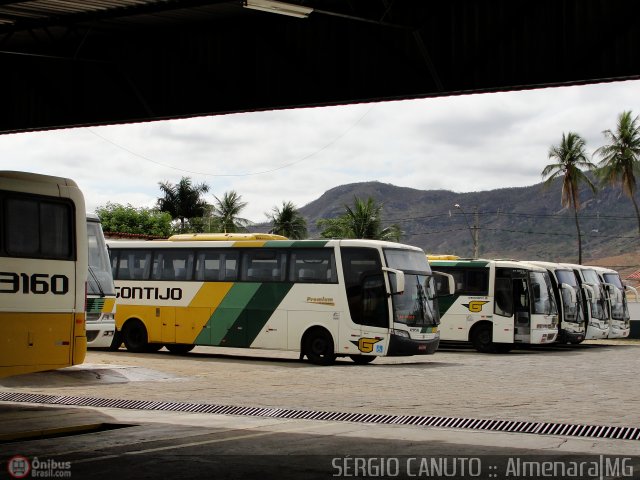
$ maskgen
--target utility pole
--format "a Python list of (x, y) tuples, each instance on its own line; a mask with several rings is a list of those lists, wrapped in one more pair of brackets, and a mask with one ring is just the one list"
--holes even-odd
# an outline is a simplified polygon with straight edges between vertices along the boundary
[(473, 245), (473, 258), (478, 258), (479, 252), (479, 216), (477, 207), (475, 207), (475, 215), (474, 228), (469, 223), (465, 212), (459, 204), (455, 204), (454, 207), (460, 210), (463, 215), (471, 236)]
[(474, 231), (473, 240), (474, 254), (474, 258), (479, 258), (479, 217), (478, 208), (476, 205), (475, 209), (474, 220)]

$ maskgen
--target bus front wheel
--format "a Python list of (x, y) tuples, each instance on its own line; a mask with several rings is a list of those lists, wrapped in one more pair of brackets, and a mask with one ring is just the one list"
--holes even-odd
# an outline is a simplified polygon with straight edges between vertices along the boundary
[(334, 350), (334, 345), (332, 337), (327, 331), (318, 329), (310, 332), (306, 336), (305, 346), (304, 350), (310, 362), (317, 365), (330, 365), (334, 363), (336, 356)]
[(149, 347), (147, 330), (142, 322), (138, 320), (130, 320), (124, 325), (122, 333), (124, 343), (128, 351), (136, 353), (142, 353), (147, 352)]
[(370, 363), (376, 358), (375, 356), (357, 355), (350, 355), (351, 360), (355, 363), (359, 365), (364, 365)]
[(474, 347), (478, 352), (485, 353), (491, 353), (495, 352), (495, 351), (492, 339), (492, 325), (486, 323), (477, 326), (473, 329), (470, 335), (470, 340)]

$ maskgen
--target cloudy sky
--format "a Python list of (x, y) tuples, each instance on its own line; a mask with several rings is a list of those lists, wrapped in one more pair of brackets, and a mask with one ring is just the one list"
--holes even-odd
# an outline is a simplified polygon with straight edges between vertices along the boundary
[(541, 181), (540, 172), (548, 162), (548, 147), (559, 142), (563, 132), (576, 131), (585, 138), (590, 153), (603, 143), (602, 130), (615, 127), (617, 115), (625, 109), (640, 114), (640, 80), (597, 85), (344, 106), (251, 113), (116, 126), (69, 129), (46, 132), (0, 135), (0, 169), (29, 171), (73, 178), (84, 191), (89, 212), (109, 201), (141, 207), (152, 207), (160, 195), (159, 181), (178, 182), (183, 175), (210, 185), (209, 202), (231, 190), (237, 191), (248, 204), (243, 216), (257, 222), (266, 221), (265, 212), (287, 200), (301, 207), (337, 185), (371, 180), (424, 190), (441, 189), (463, 192), (532, 185)]

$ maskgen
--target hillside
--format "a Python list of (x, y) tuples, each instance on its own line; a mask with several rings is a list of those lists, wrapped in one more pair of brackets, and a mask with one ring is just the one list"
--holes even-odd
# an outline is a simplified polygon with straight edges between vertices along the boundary
[[(560, 205), (560, 182), (546, 190), (541, 183), (529, 187), (507, 188), (481, 192), (459, 193), (442, 190), (420, 190), (374, 182), (366, 182), (338, 186), (326, 192), (316, 200), (299, 209), (308, 221), (312, 238), (319, 235), (316, 225), (317, 219), (334, 217), (343, 213), (345, 205), (352, 205), (354, 197), (365, 199), (370, 196), (383, 204), (384, 224), (398, 224), (404, 233), (401, 242), (419, 246), (429, 253), (449, 253), (471, 257), (473, 249), (470, 228), (477, 219), (479, 227), (479, 256), (497, 258), (536, 259), (577, 262), (577, 239), (573, 211), (564, 209)], [(595, 196), (587, 189), (581, 192), (582, 207), (579, 213), (580, 226), (583, 233), (583, 264), (588, 262), (621, 267), (630, 270), (640, 263), (640, 238), (632, 203), (616, 189), (606, 188)], [(466, 219), (459, 209), (453, 207), (460, 204), (466, 213)]]

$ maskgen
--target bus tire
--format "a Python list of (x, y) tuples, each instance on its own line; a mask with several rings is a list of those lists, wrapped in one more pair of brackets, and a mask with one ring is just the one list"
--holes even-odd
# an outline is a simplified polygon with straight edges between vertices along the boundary
[(333, 364), (336, 358), (333, 339), (330, 333), (324, 329), (319, 328), (310, 331), (305, 334), (304, 341), (304, 350), (306, 355), (310, 362), (314, 364), (327, 366)]
[(495, 348), (492, 339), (492, 332), (493, 328), (490, 323), (481, 323), (473, 328), (470, 333), (470, 340), (476, 350), (481, 353), (495, 353)]
[(502, 343), (494, 343), (493, 346), (495, 352), (498, 353), (508, 353), (514, 348), (514, 344)]
[(376, 358), (375, 356), (365, 355), (350, 355), (351, 360), (355, 363), (359, 365), (363, 365), (371, 363)]
[(116, 330), (113, 337), (111, 344), (108, 348), (109, 351), (118, 351), (122, 345), (123, 343), (122, 337), (122, 333), (121, 332)]
[(144, 325), (140, 320), (134, 319), (135, 320), (130, 320), (124, 325), (122, 333), (124, 343), (127, 350), (134, 353), (141, 353), (148, 352), (151, 344), (148, 343), (148, 336), (147, 331)]
[(188, 344), (166, 344), (165, 346), (170, 353), (179, 355), (183, 355), (191, 351), (195, 346), (196, 345)]

